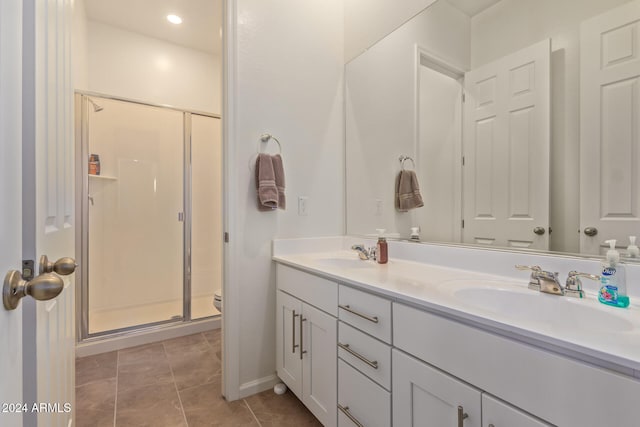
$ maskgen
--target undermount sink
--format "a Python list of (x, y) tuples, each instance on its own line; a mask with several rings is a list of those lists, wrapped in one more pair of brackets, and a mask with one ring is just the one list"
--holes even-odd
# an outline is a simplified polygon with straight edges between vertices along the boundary
[(634, 324), (623, 316), (626, 313), (614, 311), (623, 309), (604, 307), (592, 297), (588, 300), (583, 300), (562, 296), (551, 295), (532, 290), (527, 288), (496, 281), (479, 281), (466, 280), (450, 282), (443, 284), (447, 292), (458, 302), (466, 306), (473, 307), (500, 315), (512, 320), (545, 324), (554, 329), (611, 332), (628, 332), (635, 328)]

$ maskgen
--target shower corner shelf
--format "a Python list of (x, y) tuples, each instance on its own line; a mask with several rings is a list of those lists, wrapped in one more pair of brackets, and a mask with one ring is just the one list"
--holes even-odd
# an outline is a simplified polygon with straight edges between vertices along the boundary
[(118, 179), (117, 177), (104, 175), (98, 175), (88, 174), (89, 178), (92, 178), (102, 180), (112, 180), (114, 181)]

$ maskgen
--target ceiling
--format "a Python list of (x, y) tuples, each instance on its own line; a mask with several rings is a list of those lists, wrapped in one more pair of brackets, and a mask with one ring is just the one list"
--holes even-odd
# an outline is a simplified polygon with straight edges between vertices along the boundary
[(495, 4), (501, 0), (446, 0), (451, 4), (469, 16), (472, 17)]
[[(163, 40), (183, 46), (213, 54), (221, 54), (222, 0), (85, 0), (87, 18), (123, 29)], [(165, 17), (171, 13), (180, 16), (183, 20), (183, 24), (177, 25), (169, 23)]]

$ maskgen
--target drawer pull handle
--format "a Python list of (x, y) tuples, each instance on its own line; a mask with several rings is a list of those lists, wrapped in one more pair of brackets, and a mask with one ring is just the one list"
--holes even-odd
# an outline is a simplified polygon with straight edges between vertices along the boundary
[(339, 305), (339, 309), (340, 308), (351, 313), (374, 323), (379, 323), (378, 317), (376, 316), (369, 316), (365, 314), (356, 311), (352, 309), (351, 309), (349, 305)]
[(295, 344), (296, 339), (295, 332), (295, 320), (299, 315), (298, 313), (297, 315), (294, 309), (292, 312), (292, 353), (296, 354), (295, 353), (295, 349), (299, 346)]
[(338, 341), (338, 346), (346, 351), (363, 362), (375, 369), (378, 369), (378, 362), (376, 361), (371, 361), (353, 350), (350, 348), (349, 344), (343, 344), (339, 342)]
[(465, 411), (464, 410), (462, 406), (458, 406), (457, 410), (458, 426), (459, 427), (463, 427), (463, 421), (468, 418), (468, 414), (463, 412)]
[(344, 407), (342, 405), (338, 404), (338, 409), (346, 415), (356, 426), (360, 427), (364, 427), (364, 425), (359, 422), (350, 412), (348, 406)]

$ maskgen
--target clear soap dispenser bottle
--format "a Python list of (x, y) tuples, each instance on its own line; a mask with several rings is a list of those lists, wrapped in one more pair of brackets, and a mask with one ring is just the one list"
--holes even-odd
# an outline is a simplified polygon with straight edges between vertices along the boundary
[(636, 244), (636, 236), (629, 236), (630, 243), (628, 247), (627, 248), (627, 256), (631, 258), (636, 258), (640, 257), (640, 249)]
[(624, 308), (629, 306), (629, 299), (626, 293), (626, 285), (624, 267), (619, 264), (619, 253), (615, 250), (616, 240), (612, 239), (604, 242), (610, 245), (610, 249), (607, 251), (606, 258), (602, 263), (601, 280), (601, 287), (598, 296), (600, 302), (607, 305)]
[(377, 249), (376, 254), (378, 264), (386, 264), (388, 261), (388, 245), (385, 237), (384, 236), (385, 229), (377, 229), (378, 233)]

